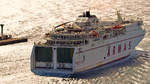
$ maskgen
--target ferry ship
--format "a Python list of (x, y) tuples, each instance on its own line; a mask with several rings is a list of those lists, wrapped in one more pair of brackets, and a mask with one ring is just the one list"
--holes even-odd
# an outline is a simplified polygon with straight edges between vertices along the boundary
[(90, 11), (86, 11), (81, 15), (79, 15), (77, 19), (74, 21), (66, 22), (55, 27), (50, 31), (48, 33), (44, 34), (44, 38), (37, 42), (35, 42), (32, 50), (31, 57), (31, 71), (35, 73), (55, 73), (70, 74), (74, 74), (86, 71), (92, 69), (96, 67), (100, 67), (106, 64), (112, 63), (128, 57), (143, 38), (146, 32), (144, 28), (142, 28), (143, 23), (142, 19), (137, 18), (137, 19), (126, 20), (122, 19), (121, 15), (117, 10), (117, 20), (115, 21), (102, 21), (95, 15), (90, 14)]

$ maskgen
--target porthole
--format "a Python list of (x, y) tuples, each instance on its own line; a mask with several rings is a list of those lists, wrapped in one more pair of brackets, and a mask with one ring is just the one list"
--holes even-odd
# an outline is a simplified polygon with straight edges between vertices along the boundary
[(106, 59), (106, 57), (103, 58)]

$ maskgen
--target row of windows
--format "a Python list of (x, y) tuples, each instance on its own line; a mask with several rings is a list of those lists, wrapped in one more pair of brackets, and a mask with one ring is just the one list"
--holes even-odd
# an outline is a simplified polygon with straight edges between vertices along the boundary
[[(120, 53), (126, 51), (127, 50), (127, 46), (128, 46), (128, 50), (132, 49), (131, 48), (131, 41), (130, 41), (127, 43), (122, 44), (124, 45), (118, 44), (118, 49), (116, 49), (117, 47), (116, 46), (112, 46), (112, 55), (115, 55), (116, 53)], [(111, 51), (111, 47), (110, 46), (108, 47), (107, 56), (110, 56), (111, 54), (110, 55)]]

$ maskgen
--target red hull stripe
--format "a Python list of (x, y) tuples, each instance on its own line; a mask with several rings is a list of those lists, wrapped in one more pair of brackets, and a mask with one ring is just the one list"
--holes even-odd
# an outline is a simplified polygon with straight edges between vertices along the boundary
[(88, 49), (83, 51), (77, 52), (77, 54), (89, 51), (102, 47), (113, 44), (121, 42), (127, 40), (139, 37), (144, 35), (145, 34), (142, 34), (129, 38), (118, 41), (110, 43), (103, 45), (93, 48)]

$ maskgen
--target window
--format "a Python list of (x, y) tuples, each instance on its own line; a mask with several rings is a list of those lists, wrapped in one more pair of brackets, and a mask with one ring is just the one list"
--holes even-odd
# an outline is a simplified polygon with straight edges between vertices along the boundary
[(108, 48), (107, 56), (110, 56), (110, 45)]
[(113, 55), (115, 55), (115, 46), (113, 46)]
[(121, 44), (119, 44), (118, 47), (118, 53), (122, 52), (121, 51)]
[(124, 51), (126, 51), (126, 43), (124, 43)]
[(86, 26), (90, 26), (91, 25), (90, 22), (86, 22), (85, 25)]
[(129, 41), (129, 48), (127, 49), (131, 49), (131, 41)]
[(103, 37), (104, 40), (108, 38), (107, 37), (105, 34)]

